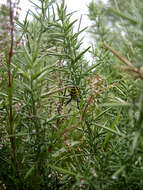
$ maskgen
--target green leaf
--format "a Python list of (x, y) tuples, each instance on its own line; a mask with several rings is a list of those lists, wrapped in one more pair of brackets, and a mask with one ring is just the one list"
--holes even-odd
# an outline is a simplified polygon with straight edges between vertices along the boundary
[(102, 125), (95, 123), (95, 126), (102, 128), (106, 130), (107, 130), (107, 131), (120, 136), (122, 137), (126, 137), (124, 136), (126, 135), (120, 132), (118, 132), (112, 129)]
[(140, 136), (140, 132), (138, 131), (136, 131), (134, 135), (134, 137), (131, 149), (131, 155), (133, 155), (135, 150), (137, 146), (138, 140)]
[(78, 32), (73, 35), (73, 38), (77, 38), (80, 34), (88, 28), (89, 27), (86, 27), (84, 28)]
[(108, 10), (111, 12), (112, 12), (117, 15), (123, 18), (124, 19), (126, 19), (130, 21), (131, 22), (133, 23), (131, 24), (138, 24), (138, 21), (131, 17), (126, 15), (119, 11), (115, 9), (110, 7)]
[[(119, 111), (117, 116), (110, 127), (110, 129), (113, 129), (114, 130), (120, 118), (120, 112), (122, 111)], [(110, 132), (109, 131), (106, 135), (106, 137), (102, 146), (103, 150), (104, 148), (109, 141), (110, 137), (111, 139), (112, 133)]]
[(71, 27), (73, 26), (76, 21), (77, 23), (77, 19), (75, 20), (68, 25), (66, 29), (66, 33), (67, 32), (71, 29), (69, 28), (73, 28)]
[(26, 63), (27, 65), (28, 63), (28, 65), (31, 70), (33, 63), (32, 58), (28, 51), (26, 47), (24, 45), (24, 50), (23, 55), (25, 59)]
[(55, 170), (56, 170), (61, 173), (71, 175), (77, 177), (82, 178), (84, 177), (76, 173), (74, 173), (68, 170), (66, 170), (62, 168), (49, 164), (47, 166)]
[(28, 74), (30, 74), (28, 70), (27, 72), (22, 70), (23, 69), (19, 69), (18, 72), (18, 74), (23, 76), (26, 80), (30, 81), (31, 79), (30, 80), (30, 75)]
[(81, 76), (82, 77), (83, 77), (88, 74), (88, 73), (94, 69), (99, 65), (102, 63), (97, 63), (99, 64), (95, 64), (89, 67)]
[(107, 112), (112, 108), (110, 107), (108, 108), (95, 117), (95, 121)]
[(120, 174), (121, 173), (125, 170), (126, 166), (124, 165), (118, 169), (112, 176), (112, 179), (118, 179), (118, 177)]
[(74, 63), (76, 63), (82, 56), (84, 54), (91, 48), (89, 47), (87, 48), (83, 51), (74, 59)]
[(24, 180), (26, 180), (31, 174), (33, 172), (35, 168), (35, 166), (32, 166), (28, 171), (24, 177)]
[[(51, 69), (56, 67), (57, 63), (56, 63), (52, 65), (48, 65), (45, 67), (39, 72), (35, 74), (35, 72), (33, 76), (32, 75), (32, 80), (39, 79), (37, 80), (41, 80), (40, 77), (40, 76), (44, 76), (42, 78), (47, 74), (48, 70), (50, 71)], [(39, 65), (37, 64), (35, 65), (33, 66), (35, 66)]]

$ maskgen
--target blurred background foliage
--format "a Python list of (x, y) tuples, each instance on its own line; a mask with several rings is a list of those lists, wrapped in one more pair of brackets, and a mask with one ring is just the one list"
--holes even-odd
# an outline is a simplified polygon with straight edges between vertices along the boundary
[[(18, 19), (18, 3), (13, 4), (1, 5), (0, 11), (0, 103), (0, 189), (21, 189), (25, 190), (44, 189), (68, 189), (84, 189), (88, 190), (99, 189), (121, 189), (123, 190), (142, 189), (143, 183), (143, 161), (142, 157), (143, 141), (143, 103), (142, 86), (143, 74), (142, 57), (143, 45), (142, 41), (143, 29), (143, 0), (134, 0), (126, 1), (120, 0), (96, 1), (91, 1), (88, 6), (89, 11), (88, 16), (91, 21), (91, 26), (84, 29), (80, 29), (81, 20), (71, 20), (73, 13), (68, 13), (64, 0), (59, 3), (54, 0), (39, 0), (30, 2), (35, 7), (35, 11), (29, 10), (23, 22)], [(93, 44), (85, 49), (82, 48), (83, 39), (79, 38), (80, 34), (85, 30), (90, 33)], [(68, 105), (67, 103), (71, 97), (70, 90), (72, 86), (77, 87), (78, 91), (77, 96), (80, 96), (80, 103), (73, 99)], [(89, 63), (84, 56), (87, 51), (91, 53), (93, 61)], [(74, 26), (78, 21), (79, 25), (78, 29), (75, 33)], [(29, 15), (32, 15), (33, 20), (29, 21)], [(10, 15), (11, 9), (13, 12), (13, 19)], [(10, 46), (14, 49), (11, 55)], [(13, 29), (13, 37), (10, 30)], [(12, 18), (13, 24), (9, 21)], [(11, 86), (8, 85), (11, 80)], [(14, 42), (12, 45), (12, 38)]]

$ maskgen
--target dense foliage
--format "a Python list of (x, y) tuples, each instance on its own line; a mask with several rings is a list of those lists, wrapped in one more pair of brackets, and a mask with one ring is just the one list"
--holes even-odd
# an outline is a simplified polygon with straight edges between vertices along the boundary
[[(89, 31), (94, 41), (92, 47), (82, 48), (82, 40), (79, 36), (85, 29), (80, 30), (80, 21), (72, 20), (73, 13), (68, 13), (64, 0), (60, 4), (53, 0), (30, 1), (35, 8), (35, 11), (29, 10), (23, 22), (19, 21), (18, 16), (19, 4), (8, 1), (7, 5), (2, 5), (0, 9), (0, 118), (0, 188), (13, 190), (17, 189), (28, 190), (42, 189), (47, 190), (81, 189), (86, 190), (119, 189), (123, 190), (142, 189), (143, 185), (143, 108), (142, 82), (143, 78), (142, 56), (143, 46), (142, 40), (143, 30), (143, 0), (137, 0), (128, 1), (118, 0), (109, 0), (107, 4), (100, 1), (92, 1), (89, 5), (89, 17), (92, 22)], [(87, 62), (84, 55), (87, 51), (91, 52), (93, 59), (92, 64)], [(74, 25), (79, 22), (78, 31), (75, 32)]]

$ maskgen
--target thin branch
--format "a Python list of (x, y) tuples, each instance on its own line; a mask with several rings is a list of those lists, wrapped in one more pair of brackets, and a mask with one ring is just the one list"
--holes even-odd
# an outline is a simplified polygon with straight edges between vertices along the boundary
[(91, 101), (93, 100), (94, 96), (92, 95), (88, 98), (87, 102), (84, 107), (81, 118), (80, 117), (80, 121), (84, 121), (83, 120), (86, 114), (87, 108)]
[(122, 56), (110, 46), (105, 42), (103, 42), (104, 46), (108, 49), (117, 57), (124, 63), (128, 66), (134, 69), (136, 69), (127, 59)]
[(125, 58), (122, 56), (115, 50), (111, 47), (105, 42), (103, 42), (104, 46), (109, 50), (117, 57), (125, 64), (130, 68), (128, 69), (133, 71), (132, 72), (136, 73), (139, 78), (143, 79), (143, 73), (132, 64)]
[[(13, 117), (12, 100), (12, 80), (11, 71), (11, 67), (13, 52), (14, 36), (14, 28), (13, 15), (13, 11), (12, 4), (11, 0), (9, 2), (10, 6), (10, 10), (9, 14), (10, 20), (10, 34), (11, 38), (10, 47), (9, 55), (8, 66), (8, 80), (9, 96), (9, 118), (10, 132), (11, 134), (9, 135), (13, 135), (14, 134), (13, 125)], [(13, 151), (13, 156), (15, 168), (17, 172), (17, 176), (18, 174), (18, 166), (16, 152), (15, 139), (16, 138), (12, 136), (10, 137), (11, 147)]]
[(55, 94), (55, 93), (63, 91), (64, 89), (72, 87), (74, 85), (70, 85), (63, 87), (59, 89), (57, 89), (53, 91), (47, 92), (49, 93), (42, 94), (41, 98), (42, 97), (43, 98), (50, 95)]

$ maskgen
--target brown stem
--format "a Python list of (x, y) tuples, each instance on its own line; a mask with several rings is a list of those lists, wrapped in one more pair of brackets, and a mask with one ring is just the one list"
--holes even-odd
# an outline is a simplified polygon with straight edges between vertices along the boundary
[(13, 157), (15, 168), (17, 172), (17, 176), (18, 174), (18, 168), (16, 152), (15, 139), (13, 135), (14, 135), (13, 124), (13, 117), (12, 100), (12, 87), (11, 66), (12, 59), (13, 53), (14, 36), (13, 31), (14, 33), (14, 27), (13, 16), (13, 12), (11, 0), (9, 1), (10, 5), (10, 10), (9, 14), (10, 20), (10, 29), (11, 41), (9, 54), (8, 67), (8, 84), (10, 96), (9, 99), (9, 120), (10, 128), (10, 132), (11, 138), (10, 136), (11, 147), (13, 151)]
[[(92, 101), (93, 97), (93, 95), (91, 95), (88, 99), (86, 104), (85, 105), (80, 119), (81, 124), (86, 114), (87, 108), (91, 101)], [(80, 123), (76, 123), (76, 124), (68, 128), (63, 132), (62, 137), (66, 136), (64, 135), (70, 132), (73, 128), (78, 127), (76, 126)]]
[[(62, 115), (61, 114), (63, 108), (62, 107), (62, 99), (59, 97), (59, 103), (58, 101), (57, 109), (58, 115)], [(62, 88), (63, 84), (62, 83), (62, 78), (61, 73), (59, 70), (58, 77), (58, 88)], [(59, 127), (61, 119), (59, 118), (57, 118), (56, 123), (57, 129)], [(62, 67), (62, 62), (61, 58), (58, 62), (58, 66), (59, 68)], [(58, 92), (58, 94), (60, 97), (61, 93), (61, 92)]]
[(122, 56), (110, 46), (105, 42), (103, 42), (104, 46), (108, 49), (117, 57), (124, 63), (130, 67), (134, 69), (136, 69), (127, 59)]
[(143, 75), (141, 71), (134, 66), (134, 65), (130, 63), (132, 62), (129, 62), (126, 58), (122, 56), (115, 50), (111, 47), (105, 42), (103, 42), (104, 46), (109, 50), (125, 64), (129, 67), (130, 70), (133, 70), (131, 71), (137, 74), (139, 78), (143, 79)]
[(92, 95), (88, 98), (87, 102), (84, 107), (81, 118), (80, 119), (81, 122), (84, 118), (87, 110), (88, 105), (89, 105), (93, 98), (93, 95)]

